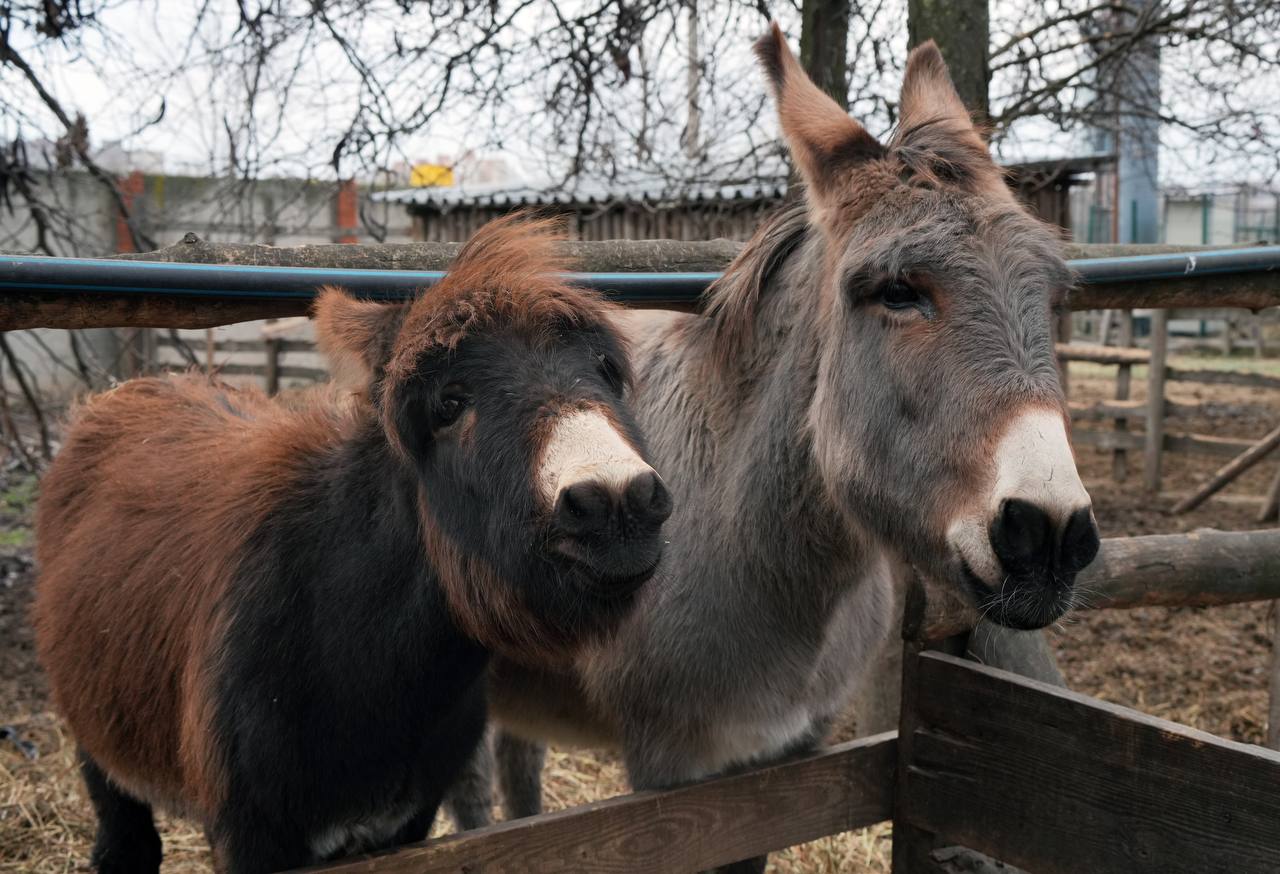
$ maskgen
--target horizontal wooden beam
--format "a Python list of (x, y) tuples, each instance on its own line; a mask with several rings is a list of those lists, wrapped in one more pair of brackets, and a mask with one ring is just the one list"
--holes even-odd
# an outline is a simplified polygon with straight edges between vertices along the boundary
[(883, 821), (891, 817), (897, 733), (891, 732), (831, 747), (807, 757), (674, 790), (640, 792), (563, 811), (498, 824), (386, 853), (307, 870), (313, 871), (382, 874), (483, 871), (487, 874), (623, 871), (635, 874), (674, 874), (700, 871)]
[(1238, 371), (1199, 369), (1184, 369), (1169, 367), (1167, 371), (1166, 379), (1174, 381), (1195, 382), (1205, 384), (1224, 384), (1263, 389), (1280, 389), (1280, 379), (1262, 374)]
[[(1220, 457), (1233, 457), (1253, 445), (1255, 441), (1242, 438), (1232, 438), (1193, 434), (1165, 434), (1163, 444), (1166, 451), (1208, 455)], [(1144, 447), (1145, 435), (1141, 432), (1127, 432), (1084, 429), (1072, 429), (1072, 442), (1078, 446), (1090, 446), (1106, 450), (1123, 449), (1139, 451)]]
[[(1144, 419), (1147, 414), (1147, 402), (1143, 400), (1105, 400), (1091, 403), (1069, 402), (1069, 411), (1073, 421), (1108, 421), (1119, 418), (1130, 420)], [(1167, 410), (1165, 415), (1171, 415), (1173, 410)]]
[(1137, 871), (1183, 872), (1276, 870), (1280, 849), (1280, 753), (1222, 739), (1194, 729), (951, 656), (926, 651), (916, 657), (912, 689), (904, 691), (904, 723), (912, 729), (903, 739), (898, 817), (940, 843), (962, 845), (1038, 874)]
[(1060, 343), (1055, 346), (1059, 360), (1121, 365), (1119, 364), (1138, 365), (1147, 364), (1151, 358), (1149, 350), (1130, 347), (1114, 347), (1090, 344)]
[[(270, 338), (253, 340), (216, 340), (215, 345), (215, 353), (264, 353), (267, 348), (267, 343)], [(276, 339), (281, 353), (319, 353), (316, 343), (306, 340), (296, 340)], [(163, 348), (176, 348), (178, 344), (169, 336), (159, 335), (155, 341), (157, 346)], [(192, 341), (199, 345), (204, 346), (200, 341)]]
[[(1234, 532), (1204, 529), (1189, 533), (1104, 539), (1097, 558), (1077, 577), (1078, 609), (1128, 609), (1146, 606), (1210, 606), (1251, 601), (1280, 599), (1280, 529)], [(912, 636), (936, 641), (971, 629), (978, 618), (970, 599), (940, 584), (930, 584), (921, 619), (913, 622)]]

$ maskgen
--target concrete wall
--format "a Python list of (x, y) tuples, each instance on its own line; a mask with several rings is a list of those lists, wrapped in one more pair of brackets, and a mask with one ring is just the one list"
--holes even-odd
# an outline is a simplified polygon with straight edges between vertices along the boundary
[[(363, 226), (351, 227), (352, 205), (341, 211), (345, 227), (338, 226), (337, 183), (310, 180), (274, 179), (255, 182), (157, 174), (132, 174), (122, 181), (138, 226), (160, 246), (172, 244), (189, 232), (219, 242), (257, 242), (285, 246), (347, 241), (370, 242), (374, 239)], [(59, 233), (46, 238), (55, 254), (84, 257), (103, 256), (132, 249), (109, 192), (83, 171), (48, 175), (39, 182), (54, 209), (54, 223)], [(69, 332), (57, 330), (14, 332), (10, 341), (22, 365), (52, 402), (64, 401), (85, 389), (74, 360)], [(114, 331), (82, 331), (76, 334), (83, 358), (98, 388), (129, 370), (125, 343), (133, 338)], [(0, 208), (0, 252), (32, 252), (39, 244), (32, 213), (17, 204), (13, 213)], [(411, 240), (409, 220), (402, 207), (390, 208), (361, 199), (354, 208), (387, 225), (386, 243)], [(261, 329), (260, 322), (219, 329), (219, 335), (237, 339), (258, 339)], [(259, 363), (263, 357), (252, 352), (218, 356), (219, 363)], [(187, 343), (204, 354), (204, 331), (180, 331)], [(155, 356), (161, 363), (181, 360), (164, 349)], [(316, 367), (318, 362), (298, 360), (289, 363)]]

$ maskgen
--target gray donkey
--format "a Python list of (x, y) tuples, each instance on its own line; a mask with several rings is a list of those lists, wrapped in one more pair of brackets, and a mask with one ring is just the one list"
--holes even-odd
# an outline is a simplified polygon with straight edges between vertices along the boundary
[[(807, 79), (776, 25), (755, 46), (777, 101), (783, 133), (806, 186), (805, 198), (764, 225), (708, 294), (704, 315), (636, 311), (624, 316), (637, 378), (631, 402), (676, 501), (663, 565), (616, 636), (558, 674), (503, 661), (492, 669), (492, 711), (504, 731), (497, 747), (509, 816), (538, 812), (542, 741), (619, 747), (635, 788), (668, 787), (810, 750), (859, 691), (894, 638), (906, 565), (966, 593), (989, 620), (1011, 629), (1043, 628), (1072, 607), (1075, 574), (1093, 559), (1099, 543), (1089, 498), (1076, 471), (1050, 333), (1051, 311), (1062, 303), (1072, 280), (1055, 235), (1018, 205), (965, 110), (932, 42), (911, 52), (902, 88), (899, 126), (887, 144), (880, 143)], [(467, 827), (482, 819), (483, 788), (470, 804), (453, 804)], [(761, 870), (760, 858), (733, 869)]]

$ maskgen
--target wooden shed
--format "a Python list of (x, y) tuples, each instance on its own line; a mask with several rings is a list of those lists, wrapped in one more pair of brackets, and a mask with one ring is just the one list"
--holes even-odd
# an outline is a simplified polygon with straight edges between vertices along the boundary
[[(785, 197), (789, 183), (784, 175), (770, 180), (735, 183), (678, 183), (658, 178), (617, 181), (580, 180), (565, 188), (523, 184), (413, 188), (374, 193), (373, 199), (405, 204), (411, 218), (414, 240), (441, 242), (465, 239), (486, 222), (516, 209), (532, 207), (570, 216), (570, 233), (580, 240), (643, 239), (703, 240), (720, 238), (746, 241), (762, 221)], [(1009, 165), (1010, 183), (1037, 216), (1070, 232), (1070, 189), (1110, 158), (1082, 158)]]

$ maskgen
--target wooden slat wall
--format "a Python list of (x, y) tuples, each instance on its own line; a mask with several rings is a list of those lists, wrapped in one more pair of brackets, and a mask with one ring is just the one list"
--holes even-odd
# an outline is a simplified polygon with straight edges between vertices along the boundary
[[(1274, 872), (1280, 869), (1280, 753), (1223, 739), (1134, 711), (939, 653), (924, 652), (915, 659), (914, 686), (904, 694), (904, 725), (913, 725), (910, 741), (903, 739), (898, 811), (910, 828), (938, 843), (963, 845), (1038, 874), (1078, 874), (1082, 872)], [(895, 868), (896, 874), (940, 870), (917, 857), (912, 865)]]
[[(748, 240), (767, 215), (776, 210), (779, 200), (740, 200), (667, 205), (624, 203), (605, 205), (584, 205), (540, 208), (565, 215), (568, 219), (571, 236), (584, 241), (665, 239), (682, 240), (727, 239), (741, 241)], [(508, 211), (512, 208), (460, 206), (446, 211), (414, 211), (413, 222), (416, 239), (431, 242), (464, 240), (487, 221)]]

